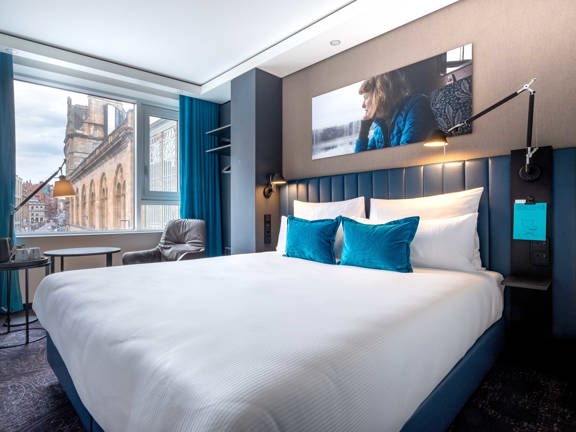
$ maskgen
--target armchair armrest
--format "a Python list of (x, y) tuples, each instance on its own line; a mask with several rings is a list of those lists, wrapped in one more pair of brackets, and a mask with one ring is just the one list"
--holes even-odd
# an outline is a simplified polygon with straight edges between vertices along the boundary
[(158, 262), (161, 261), (161, 254), (157, 247), (153, 249), (139, 251), (125, 252), (122, 256), (122, 263), (125, 265), (131, 264), (148, 263)]
[(185, 252), (178, 257), (177, 261), (185, 260), (189, 260), (193, 259), (202, 258), (205, 256), (205, 249), (203, 248), (198, 250)]

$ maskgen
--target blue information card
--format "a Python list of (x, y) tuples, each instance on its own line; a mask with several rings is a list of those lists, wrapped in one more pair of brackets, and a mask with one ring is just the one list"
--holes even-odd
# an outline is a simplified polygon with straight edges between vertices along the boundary
[(521, 203), (515, 203), (514, 206), (513, 231), (513, 240), (521, 240), (546, 241), (546, 217), (547, 203), (541, 203), (527, 204)]

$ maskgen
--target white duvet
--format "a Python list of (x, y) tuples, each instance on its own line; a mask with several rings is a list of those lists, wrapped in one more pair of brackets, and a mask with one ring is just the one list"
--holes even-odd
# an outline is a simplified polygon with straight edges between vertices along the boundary
[(498, 274), (490, 272), (470, 273), (425, 269), (409, 274), (323, 264), (285, 257), (273, 252), (187, 261), (70, 271), (50, 275), (41, 282), (34, 299), (34, 308), (66, 364), (82, 402), (105, 431), (180, 431), (313, 432), (398, 431), (413, 412), (477, 339), (501, 315), (503, 303)]

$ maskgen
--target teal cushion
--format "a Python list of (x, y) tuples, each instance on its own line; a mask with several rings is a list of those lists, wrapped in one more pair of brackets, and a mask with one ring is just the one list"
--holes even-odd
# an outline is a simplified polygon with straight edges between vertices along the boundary
[(342, 216), (344, 243), (340, 264), (395, 271), (400, 272), (413, 272), (410, 260), (410, 244), (414, 237), (419, 223), (419, 217), (415, 216), (376, 225), (364, 224)]
[(286, 256), (300, 258), (330, 264), (335, 264), (334, 243), (336, 233), (340, 223), (340, 217), (333, 219), (307, 220), (295, 217), (290, 215), (287, 220)]

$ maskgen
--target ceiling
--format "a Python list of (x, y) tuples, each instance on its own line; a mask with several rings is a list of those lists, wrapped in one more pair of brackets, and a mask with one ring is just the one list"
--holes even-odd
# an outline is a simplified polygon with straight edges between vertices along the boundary
[[(229, 82), (235, 77), (255, 67), (283, 77), (453, 3), (458, 0), (306, 0), (277, 1), (269, 0), (253, 0), (233, 1), (165, 0), (158, 4), (136, 0), (102, 0), (90, 4), (69, 0), (50, 2), (43, 0), (0, 1), (0, 48), (14, 53), (28, 62), (46, 62), (57, 68), (65, 67), (136, 82), (148, 82), (162, 88), (221, 102), (229, 99)], [(330, 45), (333, 40), (341, 41), (339, 45)]]

